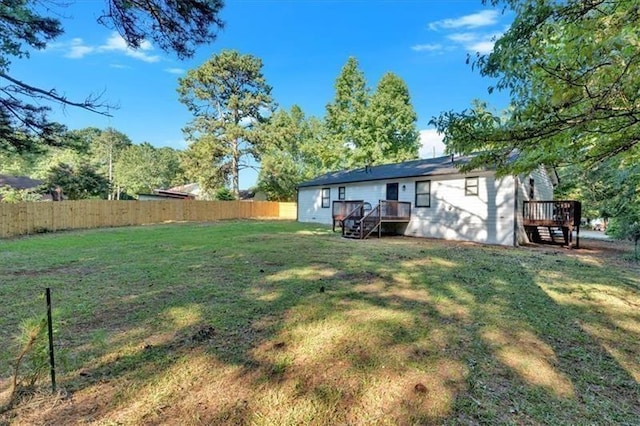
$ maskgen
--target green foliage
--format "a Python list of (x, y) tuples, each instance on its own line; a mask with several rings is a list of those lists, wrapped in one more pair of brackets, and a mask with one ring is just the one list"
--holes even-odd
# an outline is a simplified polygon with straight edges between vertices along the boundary
[(352, 154), (356, 157), (362, 157), (360, 164), (373, 164), (385, 162), (399, 162), (417, 158), (420, 146), (419, 139), (419, 134), (416, 127), (417, 115), (411, 104), (409, 91), (405, 82), (399, 77), (392, 73), (386, 73), (379, 82), (376, 90), (371, 97), (366, 116), (367, 120), (366, 127), (368, 133), (367, 144), (358, 144), (359, 152)]
[[(107, 115), (110, 107), (100, 102), (99, 97), (91, 95), (81, 101), (72, 101), (55, 90), (45, 90), (30, 85), (10, 75), (9, 68), (12, 57), (28, 58), (30, 51), (46, 49), (48, 43), (64, 32), (59, 17), (65, 15), (64, 10), (55, 10), (67, 5), (51, 1), (27, 0), (3, 0), (0, 4), (0, 152), (29, 152), (36, 151), (47, 145), (57, 145), (59, 135), (65, 131), (64, 127), (47, 119), (50, 104), (68, 105)], [(107, 0), (105, 10), (98, 20), (102, 24), (119, 32), (130, 47), (139, 48), (146, 39), (151, 39), (164, 50), (175, 52), (180, 59), (193, 56), (195, 46), (215, 40), (217, 29), (224, 25), (218, 16), (223, 6), (223, 0), (181, 0), (177, 2), (167, 2), (160, 0), (150, 0), (142, 2), (132, 2)], [(55, 17), (49, 17), (44, 14), (48, 13)]]
[(11, 203), (27, 202), (38, 201), (42, 201), (42, 195), (26, 189), (22, 190), (13, 188), (6, 186), (0, 186), (0, 202)]
[[(483, 75), (497, 79), (497, 89), (510, 91), (512, 105), (503, 117), (488, 111), (481, 103), (462, 113), (447, 112), (432, 121), (444, 136), (449, 152), (464, 154), (483, 152), (468, 166), (497, 165), (503, 172), (532, 170), (542, 163), (553, 165), (576, 164), (591, 165), (627, 151), (636, 144), (640, 136), (640, 57), (637, 53), (640, 40), (640, 16), (636, 3), (628, 0), (587, 2), (575, 0), (564, 2), (505, 1), (516, 13), (515, 21), (509, 30), (496, 41), (493, 54), (478, 57), (475, 64)], [(514, 153), (518, 159), (508, 161)]]
[(22, 377), (22, 383), (16, 382), (16, 384), (28, 387), (33, 387), (40, 377), (45, 374), (48, 369), (49, 364), (48, 351), (48, 344), (46, 330), (46, 321), (43, 319), (36, 319), (32, 318), (25, 321), (21, 324), (20, 332), (16, 337), (17, 344), (20, 348), (20, 363), (16, 366), (15, 377)]
[(640, 221), (640, 150), (636, 147), (627, 152), (624, 156), (620, 155), (605, 160), (588, 169), (575, 166), (565, 168), (561, 173), (561, 184), (556, 198), (570, 198), (580, 200), (583, 204), (583, 217), (592, 218), (600, 217), (610, 219), (607, 233), (618, 239), (629, 239), (637, 241), (638, 235), (638, 225)]
[(20, 154), (8, 152), (2, 152), (0, 149), (0, 174), (19, 176), (24, 176), (30, 174), (34, 164), (40, 155), (30, 153)]
[(408, 89), (403, 80), (391, 73), (384, 74), (373, 95), (366, 86), (365, 78), (355, 58), (350, 57), (335, 82), (336, 94), (334, 101), (327, 106), (326, 123), (329, 143), (332, 150), (342, 153), (343, 157), (341, 166), (350, 168), (378, 164), (396, 162), (417, 158), (419, 146), (418, 133), (416, 126), (417, 116), (411, 104)]
[(251, 166), (251, 160), (258, 160), (264, 151), (257, 128), (266, 118), (265, 114), (272, 109), (271, 87), (267, 84), (262, 72), (262, 60), (251, 55), (244, 55), (232, 50), (224, 50), (220, 53), (214, 55), (198, 68), (190, 70), (184, 78), (180, 78), (178, 92), (181, 100), (195, 117), (184, 130), (190, 144), (185, 154), (183, 166), (188, 177), (197, 181), (206, 192), (225, 184), (230, 180), (234, 196), (238, 197), (239, 187), (239, 170)]
[(236, 198), (233, 194), (228, 188), (224, 187), (222, 187), (217, 190), (215, 194), (215, 198), (216, 200), (225, 201), (231, 201), (236, 200)]
[(339, 153), (327, 146), (324, 142), (322, 123), (314, 118), (306, 118), (300, 107), (294, 105), (289, 112), (282, 110), (276, 111), (269, 121), (261, 128), (263, 140), (268, 141), (261, 159), (261, 167), (258, 179), (258, 189), (266, 194), (268, 200), (281, 201), (293, 201), (296, 197), (296, 186), (301, 182), (331, 169), (341, 160)]
[(140, 145), (131, 145), (123, 149), (115, 166), (115, 184), (130, 195), (142, 193), (149, 193), (158, 188), (167, 188), (173, 185), (181, 172), (178, 153), (170, 148), (162, 148), (158, 149), (146, 142)]
[(344, 152), (345, 156), (343, 160), (349, 161), (346, 152), (357, 147), (366, 139), (365, 126), (365, 112), (367, 107), (369, 95), (364, 74), (359, 68), (356, 58), (350, 57), (345, 64), (335, 82), (335, 89), (336, 93), (334, 101), (327, 105), (325, 119), (329, 138), (334, 148)]
[(107, 179), (101, 175), (91, 166), (85, 163), (76, 167), (65, 164), (60, 164), (52, 168), (47, 176), (45, 185), (50, 188), (61, 187), (64, 195), (65, 199), (75, 200), (93, 198), (105, 198), (109, 190), (109, 183)]
[(60, 128), (57, 124), (47, 123), (44, 117), (49, 108), (41, 105), (31, 105), (24, 102), (20, 96), (26, 92), (21, 87), (9, 79), (8, 72), (12, 57), (27, 58), (31, 49), (41, 50), (46, 47), (47, 42), (62, 34), (62, 27), (58, 20), (42, 16), (36, 7), (37, 2), (32, 0), (4, 0), (0, 5), (0, 81), (9, 81), (7, 86), (0, 86), (0, 147), (0, 151), (8, 151), (27, 152), (37, 148), (37, 140), (26, 136), (32, 128), (39, 128), (43, 136), (53, 136)]
[(80, 131), (82, 137), (86, 138), (90, 144), (90, 162), (97, 165), (96, 171), (106, 177), (110, 185), (112, 191), (109, 195), (109, 198), (114, 198), (114, 193), (117, 189), (115, 184), (116, 176), (115, 166), (125, 149), (132, 146), (132, 142), (128, 136), (112, 128), (108, 128), (103, 131), (95, 128), (88, 128)]

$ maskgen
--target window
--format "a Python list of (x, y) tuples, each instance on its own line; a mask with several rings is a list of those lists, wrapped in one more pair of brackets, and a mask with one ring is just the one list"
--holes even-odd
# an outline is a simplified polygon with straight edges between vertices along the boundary
[(479, 192), (478, 189), (478, 177), (469, 177), (465, 179), (465, 195), (468, 196), (477, 196)]
[(345, 200), (345, 194), (346, 192), (345, 187), (339, 187), (338, 190), (339, 194), (338, 195), (338, 199), (341, 200)]
[(330, 188), (322, 188), (322, 208), (329, 208), (330, 206)]
[(415, 207), (430, 207), (430, 181), (416, 181), (415, 184)]
[(535, 187), (534, 189), (535, 184), (535, 180), (531, 178), (529, 180), (529, 200), (534, 200), (535, 196)]

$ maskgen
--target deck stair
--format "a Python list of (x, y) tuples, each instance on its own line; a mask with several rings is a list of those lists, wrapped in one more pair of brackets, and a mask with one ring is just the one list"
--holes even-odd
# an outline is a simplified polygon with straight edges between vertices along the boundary
[(343, 230), (343, 237), (355, 239), (364, 239), (371, 235), (376, 230), (380, 231), (381, 229), (380, 205), (378, 205), (361, 218), (347, 221)]
[[(351, 204), (352, 210), (341, 218), (338, 222), (342, 229), (342, 236), (346, 238), (357, 239), (365, 239), (377, 232), (378, 237), (382, 237), (382, 224), (386, 222), (409, 222), (411, 203), (385, 200), (380, 200), (376, 206), (371, 208), (369, 203), (363, 202), (358, 202), (355, 204)], [(333, 211), (343, 210), (341, 207), (337, 206)]]
[(569, 243), (565, 237), (565, 235), (563, 232), (562, 227), (542, 226), (537, 226), (535, 232), (538, 234), (533, 238), (539, 242), (551, 244), (568, 245)]

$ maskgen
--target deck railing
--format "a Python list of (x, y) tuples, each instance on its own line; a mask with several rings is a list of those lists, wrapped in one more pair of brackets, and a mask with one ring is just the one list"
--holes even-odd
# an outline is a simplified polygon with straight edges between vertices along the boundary
[(579, 226), (581, 218), (581, 203), (577, 201), (565, 200), (560, 200), (556, 201), (525, 201), (523, 207), (523, 218), (525, 226), (563, 226), (568, 227)]
[(380, 200), (379, 204), (381, 208), (380, 214), (381, 213), (382, 220), (400, 220), (402, 221), (409, 220), (411, 215), (411, 202), (403, 202), (387, 200)]
[[(333, 231), (335, 231), (336, 222), (341, 226), (344, 219), (352, 213), (356, 209), (364, 209), (364, 200), (338, 200), (333, 202), (332, 207)], [(363, 211), (360, 215), (361, 216), (365, 215)]]
[[(369, 210), (366, 209), (366, 205), (370, 207), (369, 203), (362, 201), (358, 201), (355, 205), (352, 210), (348, 212), (345, 216), (340, 219), (340, 222), (342, 230), (342, 235), (345, 236), (346, 229), (350, 228), (360, 221), (367, 213)], [(335, 223), (336, 219), (334, 215), (334, 232), (335, 230)]]
[(334, 232), (336, 223), (340, 225), (342, 229), (342, 235), (344, 236), (348, 229), (360, 226), (361, 238), (365, 238), (371, 231), (370, 227), (377, 228), (380, 222), (406, 222), (410, 220), (411, 212), (411, 203), (385, 200), (379, 200), (378, 205), (373, 208), (370, 203), (359, 200), (353, 200), (345, 201), (341, 200), (333, 202), (333, 226)]

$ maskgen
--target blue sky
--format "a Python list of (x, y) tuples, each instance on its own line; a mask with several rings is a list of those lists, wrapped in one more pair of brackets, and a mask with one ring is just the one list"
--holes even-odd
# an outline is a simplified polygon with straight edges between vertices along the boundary
[[(507, 102), (504, 94), (488, 95), (487, 88), (492, 82), (471, 69), (465, 62), (468, 53), (489, 52), (493, 45), (493, 38), (500, 35), (510, 24), (511, 16), (478, 1), (404, 0), (391, 1), (373, 0), (228, 0), (221, 14), (227, 25), (212, 44), (200, 47), (192, 59), (181, 61), (146, 42), (138, 51), (129, 50), (117, 34), (95, 22), (105, 4), (100, 0), (81, 0), (60, 11), (65, 33), (50, 44), (46, 50), (33, 52), (29, 59), (14, 60), (10, 71), (14, 77), (43, 88), (53, 88), (72, 99), (82, 99), (91, 94), (102, 93), (103, 100), (120, 106), (109, 118), (68, 107), (64, 109), (55, 107), (52, 117), (72, 129), (93, 126), (101, 128), (111, 126), (126, 134), (136, 143), (149, 142), (156, 146), (187, 147), (181, 129), (192, 119), (186, 108), (177, 101), (177, 80), (186, 70), (197, 67), (221, 49), (234, 49), (263, 59), (265, 77), (273, 89), (274, 98), (284, 109), (298, 103), (307, 115), (323, 116), (326, 104), (333, 100), (335, 79), (349, 56), (356, 57), (372, 90), (384, 73), (390, 71), (400, 76), (408, 85), (424, 143), (420, 156), (427, 157), (443, 152), (438, 137), (427, 123), (442, 111), (467, 109), (473, 99), (484, 99), (501, 108)], [(255, 172), (247, 171), (241, 175), (240, 187), (250, 187), (255, 181)]]

